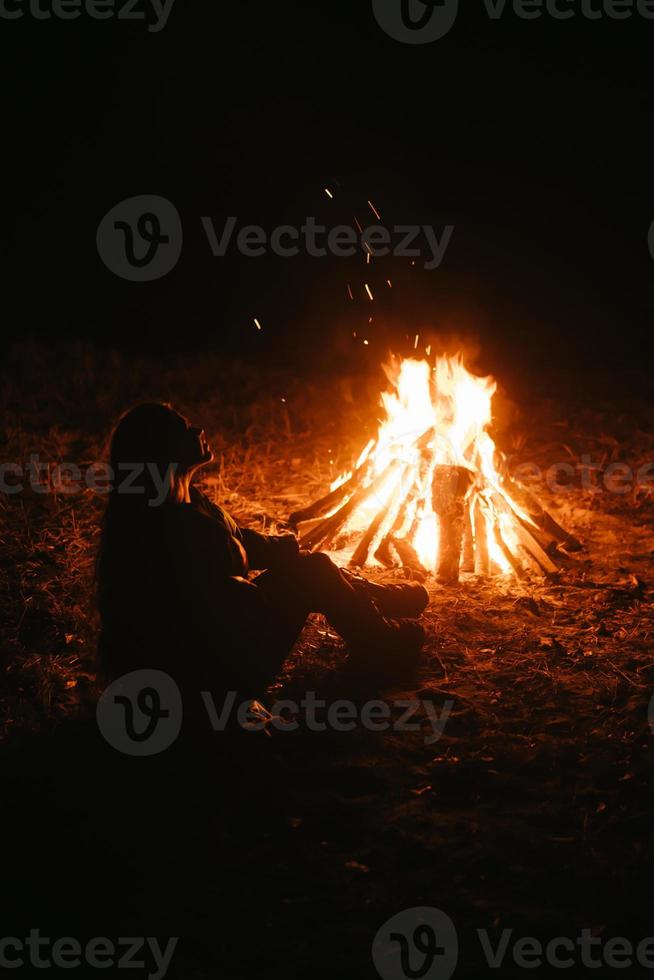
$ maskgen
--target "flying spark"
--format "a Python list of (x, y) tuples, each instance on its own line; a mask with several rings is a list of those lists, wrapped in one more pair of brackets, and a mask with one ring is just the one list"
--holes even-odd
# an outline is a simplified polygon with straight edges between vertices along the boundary
[(377, 210), (373, 204), (370, 200), (368, 200), (368, 204), (378, 220), (381, 220), (381, 217)]

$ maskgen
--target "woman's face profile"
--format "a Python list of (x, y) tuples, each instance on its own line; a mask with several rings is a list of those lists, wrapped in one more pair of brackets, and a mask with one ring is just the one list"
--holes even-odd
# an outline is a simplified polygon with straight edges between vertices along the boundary
[(171, 466), (180, 478), (189, 476), (200, 467), (209, 463), (215, 458), (202, 427), (191, 424), (187, 418), (166, 403), (152, 402), (138, 405), (126, 413), (120, 421), (112, 437), (110, 456), (112, 465), (116, 471), (123, 465), (133, 462), (152, 463), (164, 471)]
[(190, 470), (209, 463), (215, 458), (202, 427), (192, 425), (184, 416), (177, 412), (172, 412), (179, 427), (181, 442), (184, 449), (183, 455), (184, 461)]

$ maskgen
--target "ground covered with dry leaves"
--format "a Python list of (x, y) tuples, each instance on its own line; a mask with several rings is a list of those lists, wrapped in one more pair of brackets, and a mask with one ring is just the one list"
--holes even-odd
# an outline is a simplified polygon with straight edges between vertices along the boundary
[[(579, 466), (590, 458), (599, 478), (611, 462), (625, 462), (635, 471), (654, 458), (654, 413), (645, 400), (602, 389), (590, 402), (581, 381), (552, 398), (534, 390), (499, 399), (498, 445), (518, 464), (572, 463), (569, 489), (538, 488), (542, 502), (586, 547), (553, 580), (467, 579), (456, 588), (430, 587), (425, 658), (419, 675), (399, 689), (348, 679), (343, 646), (320, 617), (313, 618), (270, 698), (302, 698), (308, 690), (325, 699), (385, 700), (398, 719), (405, 699), (452, 706), (442, 737), (436, 742), (423, 706), (417, 731), (274, 731), (228, 740), (217, 734), (189, 753), (173, 751), (148, 763), (118, 757), (95, 732), (93, 565), (103, 498), (94, 492), (0, 494), (1, 741), (8, 858), (7, 920), (60, 935), (180, 935), (173, 976), (374, 976), (369, 947), (380, 924), (401, 909), (425, 905), (446, 910), (460, 932), (460, 975), (484, 976), (475, 929), (514, 929), (514, 935), (577, 937), (585, 926), (601, 938), (654, 936), (648, 896), (653, 851), (650, 701), (654, 688), (652, 560), (654, 553), (654, 495), (644, 484), (619, 494), (582, 486)], [(165, 398), (204, 425), (218, 455), (205, 487), (242, 522), (266, 530), (325, 491), (334, 476), (349, 466), (374, 430), (379, 378), (307, 378), (209, 357), (187, 359), (165, 369), (153, 362), (82, 348), (59, 350), (23, 346), (13, 353), (3, 380), (3, 460), (89, 463), (99, 460), (115, 414), (143, 396)], [(507, 964), (494, 975), (519, 976), (525, 972)]]

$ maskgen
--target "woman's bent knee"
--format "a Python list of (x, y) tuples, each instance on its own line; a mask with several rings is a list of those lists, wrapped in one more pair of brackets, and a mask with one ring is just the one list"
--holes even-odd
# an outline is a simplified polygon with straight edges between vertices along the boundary
[(323, 578), (332, 579), (336, 577), (340, 577), (340, 570), (326, 553), (320, 552), (315, 552), (302, 557), (303, 570), (309, 573)]

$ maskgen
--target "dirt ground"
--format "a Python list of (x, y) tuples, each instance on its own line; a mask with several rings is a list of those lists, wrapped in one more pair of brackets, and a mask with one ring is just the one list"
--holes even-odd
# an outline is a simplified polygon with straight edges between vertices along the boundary
[[(210, 737), (148, 761), (121, 757), (102, 741), (93, 722), (96, 619), (92, 599), (93, 563), (103, 499), (95, 492), (0, 494), (1, 722), (6, 858), (3, 919), (16, 930), (80, 936), (180, 936), (170, 977), (374, 977), (370, 943), (385, 920), (404, 909), (427, 905), (447, 912), (459, 932), (459, 976), (486, 976), (476, 929), (519, 936), (576, 937), (586, 927), (598, 938), (627, 937), (635, 942), (654, 934), (649, 899), (653, 851), (650, 703), (654, 678), (652, 564), (654, 553), (654, 494), (643, 480), (623, 494), (581, 486), (580, 467), (589, 455), (599, 481), (610, 463), (625, 462), (635, 471), (654, 458), (654, 412), (646, 401), (603, 396), (589, 404), (573, 387), (564, 396), (505, 402), (496, 440), (514, 465), (572, 463), (574, 474), (567, 489), (538, 488), (540, 500), (585, 546), (552, 580), (466, 579), (455, 589), (429, 583), (431, 602), (424, 620), (428, 638), (420, 674), (400, 687), (349, 678), (342, 644), (320, 617), (314, 616), (269, 698), (351, 698), (359, 707), (374, 697), (389, 703), (396, 722), (406, 699), (423, 701), (417, 731), (314, 731), (307, 729)], [(204, 357), (165, 371), (153, 364), (77, 348), (62, 372), (58, 353), (30, 347), (16, 352), (3, 382), (3, 459), (95, 462), (117, 412), (143, 396), (166, 397), (203, 424), (219, 456), (205, 487), (242, 522), (267, 530), (326, 490), (331, 478), (350, 464), (375, 428), (375, 381), (307, 381)], [(436, 741), (424, 703), (451, 708), (442, 736)], [(494, 976), (523, 976), (509, 961)]]

